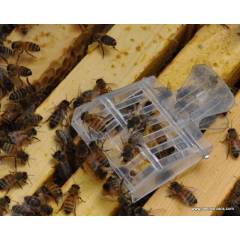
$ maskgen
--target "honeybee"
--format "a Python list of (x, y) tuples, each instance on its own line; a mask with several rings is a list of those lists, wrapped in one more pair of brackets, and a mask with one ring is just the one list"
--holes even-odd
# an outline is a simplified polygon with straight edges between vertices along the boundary
[(0, 121), (0, 128), (6, 132), (9, 132), (15, 130), (16, 128), (15, 124), (15, 120), (23, 113), (23, 111), (22, 107), (17, 104), (13, 103), (14, 104), (9, 104), (5, 111), (1, 114)]
[(121, 190), (119, 194), (118, 199), (119, 207), (117, 215), (120, 216), (149, 216), (149, 212), (147, 211), (142, 207), (145, 202), (146, 202), (146, 198), (148, 198), (148, 196), (147, 196), (140, 201), (136, 202), (137, 203), (132, 203), (130, 196), (128, 193), (125, 193)]
[(6, 190), (7, 192), (16, 185), (19, 185), (17, 186), (21, 187), (23, 186), (21, 185), (26, 183), (28, 178), (28, 174), (25, 172), (15, 172), (7, 175), (0, 179), (0, 190)]
[(170, 147), (161, 151), (156, 153), (155, 155), (156, 155), (158, 159), (160, 159), (168, 156), (175, 152), (175, 147), (171, 146), (173, 147)]
[(56, 138), (57, 136), (56, 140), (61, 144), (62, 147), (68, 146), (67, 145), (72, 143), (72, 139), (68, 133), (66, 131), (58, 129), (57, 131), (56, 129)]
[(53, 212), (53, 208), (47, 204), (42, 204), (40, 207), (40, 211), (39, 215), (42, 216), (50, 216)]
[(236, 216), (235, 215), (239, 216), (240, 214), (240, 181), (238, 180), (235, 185), (232, 193), (229, 198), (226, 202), (227, 207), (230, 208), (234, 208), (230, 211), (225, 211), (225, 215), (232, 215)]
[(197, 204), (197, 199), (190, 190), (189, 190), (184, 186), (175, 181), (176, 182), (172, 182), (169, 187), (170, 195), (171, 196), (175, 196), (179, 198), (182, 202), (189, 206), (193, 206), (193, 205)]
[(20, 144), (20, 146), (31, 142), (31, 140), (35, 139), (39, 140), (35, 137), (37, 134), (37, 132), (35, 128), (29, 128), (31, 129), (24, 130), (20, 130), (9, 133), (8, 135), (12, 143), (19, 146)]
[(17, 146), (16, 145), (9, 142), (5, 140), (1, 140), (0, 143), (0, 148), (7, 154), (13, 154), (17, 152), (18, 150)]
[(86, 159), (90, 152), (88, 147), (83, 140), (80, 140), (78, 144), (77, 145), (77, 151), (79, 158), (84, 159)]
[(233, 196), (234, 198), (239, 197), (240, 197), (240, 180), (238, 180), (235, 185), (234, 188), (233, 192)]
[(41, 115), (37, 114), (29, 113), (25, 113), (27, 114), (21, 114), (15, 121), (15, 125), (19, 126), (18, 127), (18, 129), (25, 129), (30, 126), (36, 126), (40, 123), (43, 118)]
[(10, 49), (2, 45), (0, 45), (0, 58), (2, 58), (8, 65), (8, 61), (7, 59), (11, 56), (13, 56), (13, 51)]
[(114, 47), (112, 48), (116, 49), (117, 41), (112, 37), (108, 35), (104, 34), (103, 34), (98, 33), (93, 36), (93, 42), (97, 42), (99, 47), (100, 47), (102, 51), (102, 55), (104, 58), (104, 49), (103, 47), (104, 45)]
[(9, 205), (11, 200), (10, 199), (8, 196), (3, 196), (5, 197), (0, 198), (0, 216), (2, 216), (8, 212)]
[(62, 196), (63, 195), (62, 192), (61, 188), (56, 184), (54, 182), (50, 181), (51, 182), (48, 182), (44, 185), (45, 189), (45, 195), (46, 193), (49, 197), (54, 199), (57, 204), (58, 202)]
[(64, 161), (66, 158), (65, 153), (62, 151), (59, 150), (57, 151), (52, 155), (55, 160), (58, 161)]
[[(2, 115), (0, 119), (0, 129), (5, 132), (5, 136), (7, 136), (6, 133), (13, 131), (17, 129), (17, 126), (15, 124), (14, 119), (15, 121), (14, 116), (15, 115), (14, 112), (11, 116), (11, 114), (6, 114), (6, 116)], [(3, 142), (3, 138), (1, 138), (0, 143), (0, 148)]]
[(68, 191), (68, 193), (59, 211), (63, 210), (65, 214), (70, 214), (74, 212), (75, 216), (76, 214), (76, 205), (78, 200), (81, 200), (81, 202), (84, 202), (80, 196), (79, 197), (80, 186), (76, 184), (73, 184)]
[(57, 106), (55, 110), (51, 115), (48, 120), (49, 120), (49, 127), (52, 129), (56, 128), (60, 122), (61, 124), (62, 122), (63, 121), (65, 116), (67, 113), (68, 107), (69, 109), (70, 102), (66, 100), (62, 100), (64, 101), (61, 101), (59, 105)]
[(17, 63), (19, 59), (21, 54), (24, 52), (25, 52), (32, 57), (36, 57), (29, 52), (39, 52), (40, 50), (40, 46), (35, 43), (31, 42), (15, 41), (13, 42), (12, 43), (11, 47), (15, 53), (18, 53), (18, 56)]
[(9, 92), (13, 90), (14, 86), (13, 82), (12, 81), (8, 76), (8, 74), (6, 70), (2, 68), (0, 68), (0, 86), (4, 93), (5, 95), (5, 92)]
[(24, 198), (24, 202), (35, 212), (40, 208), (41, 204), (41, 200), (35, 196), (25, 196)]
[(1, 40), (5, 40), (7, 36), (8, 35), (9, 35), (16, 26), (16, 24), (1, 24), (0, 29), (0, 40), (3, 39)]
[(52, 197), (52, 195), (51, 197), (48, 189), (46, 186), (42, 186), (34, 193), (34, 197), (35, 195), (39, 200), (40, 198), (41, 204), (47, 204), (47, 203)]
[(119, 177), (114, 173), (112, 174), (108, 177), (106, 181), (103, 185), (103, 189), (104, 193), (111, 195), (115, 195), (115, 194), (119, 193), (119, 192), (121, 188), (121, 181)]
[(96, 84), (94, 88), (94, 91), (98, 93), (98, 95), (100, 95), (111, 92), (113, 90), (108, 86), (109, 84), (104, 81), (105, 80), (101, 78), (96, 80)]
[(8, 155), (0, 155), (0, 160), (11, 158), (15, 159), (15, 169), (17, 169), (17, 162), (20, 162), (20, 164), (25, 164), (27, 163), (29, 159), (29, 155), (25, 152), (22, 150), (20, 150), (15, 153), (11, 155), (10, 154)]
[(133, 133), (129, 138), (126, 144), (123, 145), (123, 151), (122, 149), (121, 157), (123, 158), (123, 162), (126, 163), (128, 162), (136, 156), (139, 152), (138, 146), (139, 147), (141, 147), (141, 142), (142, 144), (141, 138), (142, 140), (140, 133)]
[(76, 137), (77, 137), (78, 134), (77, 133), (75, 129), (70, 125), (68, 128), (68, 131), (71, 138), (74, 139)]
[(31, 69), (24, 66), (20, 66), (15, 64), (8, 64), (7, 67), (8, 74), (10, 78), (12, 78), (16, 77), (20, 79), (20, 77), (28, 77), (32, 75), (32, 73)]
[(230, 154), (234, 159), (238, 158), (240, 151), (240, 140), (237, 132), (235, 128), (229, 128), (227, 134), (225, 141), (227, 142), (228, 146), (228, 152), (227, 157)]
[(42, 204), (40, 199), (38, 197), (34, 196), (25, 196), (24, 199), (24, 204), (28, 206), (34, 214), (34, 215), (41, 216), (47, 216), (51, 215), (53, 211), (52, 207), (46, 204)]
[(77, 170), (79, 166), (79, 162), (77, 161), (78, 151), (77, 146), (72, 142), (70, 143), (68, 143), (66, 147), (65, 145), (64, 152), (66, 156), (66, 158), (69, 163), (71, 167), (72, 171), (73, 172)]
[(54, 176), (55, 180), (56, 183), (61, 184), (65, 182), (71, 175), (72, 173), (72, 169), (68, 161), (65, 156), (64, 152), (58, 151), (53, 155), (53, 156), (56, 161), (57, 159), (57, 164), (56, 164)]
[(83, 112), (81, 116), (81, 120), (88, 125), (88, 128), (90, 128), (98, 132), (99, 131), (104, 130), (104, 117), (101, 116), (97, 114), (92, 114), (86, 111), (87, 112)]
[(105, 179), (109, 171), (110, 167), (108, 160), (104, 153), (104, 150), (99, 147), (96, 142), (91, 142), (89, 145), (90, 148), (92, 152), (92, 157), (90, 162), (90, 166), (94, 172), (96, 176), (100, 179)]
[(134, 131), (132, 132), (137, 131), (144, 132), (147, 126), (148, 117), (144, 114), (137, 114), (132, 116), (128, 119), (127, 123), (127, 127), (128, 129)]
[(24, 204), (23, 205), (17, 204), (19, 205), (14, 205), (11, 210), (12, 216), (36, 216), (35, 210), (34, 212), (28, 205)]
[(93, 90), (88, 90), (86, 91), (85, 91), (78, 97), (76, 99), (73, 103), (73, 107), (74, 109), (85, 103), (92, 101), (93, 98), (96, 97), (95, 91)]
[(34, 85), (30, 84), (30, 83), (27, 79), (27, 85), (21, 88), (19, 88), (13, 91), (9, 96), (9, 100), (16, 102), (19, 102), (25, 99), (26, 99), (26, 97), (34, 95), (36, 92), (36, 87)]

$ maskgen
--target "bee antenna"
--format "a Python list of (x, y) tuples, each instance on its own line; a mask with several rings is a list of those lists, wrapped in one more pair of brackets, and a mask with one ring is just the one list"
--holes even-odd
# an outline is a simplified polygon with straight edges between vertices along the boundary
[(114, 46), (113, 45), (113, 49), (119, 52), (119, 53), (123, 53), (123, 52), (119, 50), (119, 49)]
[(77, 98), (71, 98), (73, 99), (69, 101), (69, 105), (70, 104)]
[(27, 164), (30, 169), (30, 167), (29, 160), (28, 162), (27, 160)]

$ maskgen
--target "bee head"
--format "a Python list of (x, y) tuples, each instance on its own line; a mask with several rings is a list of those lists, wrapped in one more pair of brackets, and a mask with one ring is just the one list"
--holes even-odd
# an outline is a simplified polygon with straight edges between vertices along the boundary
[(61, 103), (62, 107), (68, 107), (70, 103), (68, 100), (63, 100)]
[(40, 198), (39, 200), (37, 197), (33, 196), (26, 196), (25, 195), (24, 200), (29, 206), (34, 207), (39, 207), (41, 204)]
[(17, 41), (13, 41), (15, 42), (12, 42), (11, 48), (13, 49), (17, 49), (17, 48), (21, 47), (21, 42)]
[(17, 154), (17, 158), (18, 158), (24, 163), (28, 161), (29, 157), (29, 155), (25, 152), (21, 150), (21, 152), (20, 150)]
[(170, 189), (175, 191), (179, 191), (183, 188), (182, 187), (179, 183), (175, 181), (176, 182), (172, 182), (170, 185)]
[(127, 123), (127, 127), (130, 128), (134, 128), (134, 126), (139, 124), (140, 122), (140, 120), (138, 116), (133, 116), (135, 117), (130, 118)]
[(13, 90), (14, 86), (14, 85), (10, 79), (6, 78), (3, 82), (4, 87), (9, 91)]
[(111, 186), (108, 182), (105, 182), (103, 185), (103, 190), (106, 192), (110, 192)]
[(65, 159), (65, 155), (63, 151), (57, 150), (59, 151), (57, 151), (52, 155), (55, 160), (59, 161), (63, 161)]
[(28, 178), (28, 176), (27, 172), (17, 172), (16, 175), (16, 179), (19, 180), (26, 181)]
[(88, 114), (87, 110), (85, 113), (84, 111), (81, 115), (81, 120), (83, 120), (84, 121), (88, 115)]
[(45, 204), (41, 206), (41, 211), (43, 214), (44, 215), (48, 215), (48, 216), (52, 214), (53, 210), (53, 208), (46, 204)]
[(77, 98), (73, 103), (73, 105), (74, 109), (85, 103), (84, 98), (81, 96)]
[(70, 195), (72, 193), (73, 194), (77, 194), (80, 189), (80, 186), (76, 184), (73, 184), (69, 190)]
[(96, 142), (97, 141), (93, 141), (89, 143), (89, 148), (94, 150), (99, 148), (98, 147), (98, 146)]
[(11, 200), (10, 199), (8, 196), (4, 196), (4, 200), (6, 203), (10, 203)]
[(25, 76), (31, 76), (32, 74), (32, 73), (31, 69), (27, 68), (28, 67), (24, 67), (25, 72), (24, 75)]
[(230, 137), (235, 138), (239, 135), (237, 134), (236, 129), (232, 128), (231, 128), (228, 129), (228, 135), (229, 133)]
[(30, 131), (30, 135), (34, 136), (37, 135), (37, 130), (35, 128), (31, 128)]
[(106, 178), (105, 177), (107, 176), (107, 171), (106, 171), (100, 167), (98, 167), (96, 171), (96, 175), (102, 180)]
[(96, 84), (98, 88), (103, 89), (106, 87), (106, 82), (101, 78), (96, 80)]

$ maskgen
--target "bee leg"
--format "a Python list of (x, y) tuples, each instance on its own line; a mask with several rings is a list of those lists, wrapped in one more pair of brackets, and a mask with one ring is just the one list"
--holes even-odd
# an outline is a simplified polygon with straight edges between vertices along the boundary
[(6, 58), (0, 55), (0, 59), (1, 57), (6, 63), (7, 65), (8, 63), (8, 62)]
[(6, 188), (6, 194), (4, 195), (7, 195), (9, 193), (10, 189), (9, 187), (7, 190)]
[(77, 216), (76, 211), (76, 206), (75, 204), (74, 211), (74, 215)]
[(22, 189), (23, 189), (22, 185), (18, 182), (17, 181), (17, 185)]
[(99, 40), (98, 42), (99, 46), (102, 52), (102, 55), (104, 59), (104, 50), (103, 45)]
[(23, 51), (19, 53), (16, 61), (16, 64), (17, 66), (21, 55), (23, 52)]
[(34, 58), (38, 58), (30, 53), (28, 52), (30, 51), (25, 50), (26, 53), (30, 56)]
[(38, 140), (36, 141), (39, 142), (41, 140), (36, 137), (32, 137), (32, 139)]
[(74, 216), (77, 216), (76, 209), (76, 207), (77, 205), (75, 201), (74, 206), (74, 210), (73, 208)]
[(227, 157), (226, 159), (228, 159), (229, 155), (231, 152), (231, 147), (229, 143), (228, 144)]
[(63, 203), (57, 212), (58, 214), (61, 210), (62, 212), (63, 207)]
[(78, 199), (82, 202), (85, 203), (87, 201), (84, 201), (79, 195)]
[(14, 163), (15, 171), (17, 171), (17, 158), (15, 156)]

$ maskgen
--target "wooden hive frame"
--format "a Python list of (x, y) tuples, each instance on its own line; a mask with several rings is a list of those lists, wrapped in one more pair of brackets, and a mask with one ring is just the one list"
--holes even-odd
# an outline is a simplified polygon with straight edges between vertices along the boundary
[[(195, 26), (187, 25), (115, 25), (108, 33), (118, 41), (118, 51), (111, 49), (106, 49), (106, 55), (103, 60), (98, 48), (86, 56), (43, 103), (36, 111), (47, 119), (54, 106), (66, 97), (69, 101), (80, 92), (92, 88), (97, 78), (103, 78), (110, 83), (115, 83), (115, 88), (121, 87), (150, 74), (159, 73), (174, 55), (173, 54), (191, 37), (186, 37), (187, 33), (192, 36)], [(240, 43), (238, 34), (239, 26), (231, 26), (227, 28), (219, 25), (210, 25), (202, 27), (173, 60), (160, 74), (158, 78), (162, 83), (169, 84), (174, 89), (180, 87), (186, 78), (194, 64), (203, 63), (210, 65), (225, 81), (231, 85), (237, 80), (240, 69)], [(206, 162), (202, 162), (179, 177), (180, 181), (189, 186), (196, 188), (202, 206), (213, 205), (219, 207), (232, 188), (238, 174), (237, 167), (238, 162), (230, 162), (226, 172), (224, 168), (227, 162), (223, 153), (227, 150), (220, 143), (215, 145), (212, 156), (218, 156), (219, 160), (217, 169), (213, 157)], [(53, 165), (51, 159), (51, 155), (55, 148), (54, 135), (55, 131), (50, 131), (44, 122), (39, 129), (38, 137), (40, 142), (35, 143), (26, 148), (32, 159), (29, 167), (20, 168), (28, 171), (31, 175), (31, 184), (26, 185), (21, 189), (16, 189), (8, 194), (14, 201), (22, 202), (24, 196), (33, 194), (53, 173)], [(77, 215), (111, 215), (118, 205), (116, 201), (106, 199), (102, 194), (102, 182), (94, 176), (79, 169), (62, 187), (63, 192), (67, 191), (73, 182), (81, 185), (82, 198), (87, 202), (77, 205)], [(148, 209), (158, 209), (159, 215), (211, 215), (216, 213), (212, 211), (204, 212), (194, 212), (180, 203), (166, 197), (166, 186), (162, 186), (151, 198), (144, 207)], [(205, 136), (213, 143), (224, 137), (224, 131), (213, 134), (209, 132)], [(237, 104), (228, 118), (237, 117)], [(214, 184), (209, 180), (209, 170), (214, 171)], [(224, 181), (216, 187), (214, 187), (220, 176), (225, 176)], [(0, 176), (7, 174), (7, 169), (2, 168), (0, 172)], [(53, 204), (56, 215), (63, 215), (57, 211), (59, 207)], [(204, 186), (200, 179), (205, 177)], [(214, 124), (221, 125), (221, 119)], [(237, 103), (240, 96), (236, 96)]]

